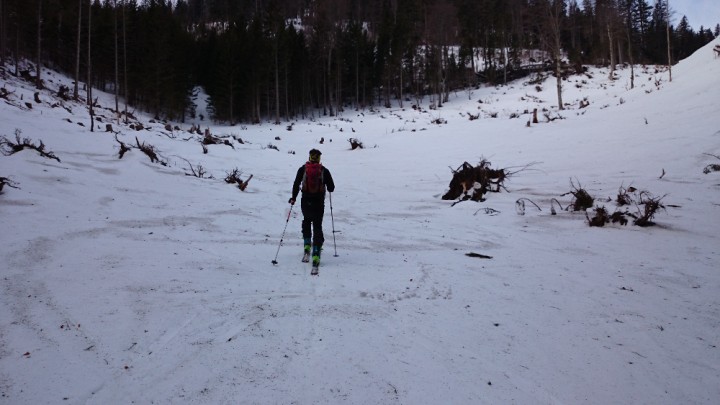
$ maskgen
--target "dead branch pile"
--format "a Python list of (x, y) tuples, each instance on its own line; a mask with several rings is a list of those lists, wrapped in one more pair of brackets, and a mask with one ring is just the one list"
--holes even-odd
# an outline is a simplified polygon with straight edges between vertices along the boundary
[(593, 218), (589, 218), (586, 212), (586, 217), (588, 220), (590, 226), (601, 227), (605, 225), (605, 224), (609, 222), (609, 216), (605, 207), (596, 207), (595, 210), (595, 215)]
[(579, 182), (576, 187), (572, 179), (570, 181), (573, 190), (569, 192), (561, 195), (564, 196), (569, 194), (573, 194), (573, 199), (571, 203), (568, 208), (572, 207), (573, 211), (584, 211), (590, 208), (594, 205), (594, 198), (585, 190), (581, 186)]
[(450, 182), (448, 191), (442, 197), (443, 200), (448, 200), (459, 199), (464, 201), (469, 199), (473, 201), (485, 201), (484, 195), (488, 192), (499, 192), (501, 188), (504, 188), (504, 181), (510, 174), (504, 169), (492, 169), (489, 161), (483, 159), (477, 166), (473, 166), (466, 161), (456, 170), (450, 169), (453, 173), (453, 177)]
[[(658, 211), (666, 208), (661, 201), (665, 196), (659, 197), (653, 196), (649, 191), (640, 191), (632, 186), (625, 188), (621, 186), (618, 191), (616, 202), (618, 208), (612, 214), (603, 206), (595, 206), (595, 199), (585, 190), (581, 187), (579, 181), (577, 187), (571, 179), (573, 190), (562, 195), (573, 194), (573, 201), (564, 209), (558, 199), (551, 198), (551, 214), (556, 215), (555, 205), (559, 206), (561, 210), (583, 211), (590, 227), (602, 227), (609, 223), (626, 225), (632, 220), (634, 225), (644, 227), (654, 225), (653, 218)], [(521, 198), (516, 201), (516, 210), (519, 215), (525, 215), (526, 201), (532, 203), (538, 210), (542, 211), (538, 205), (526, 198)], [(588, 209), (593, 208), (594, 215), (590, 217)], [(610, 197), (606, 201), (611, 202)]]
[(37, 151), (42, 157), (53, 159), (60, 162), (60, 159), (52, 152), (46, 152), (44, 143), (40, 139), (39, 145), (35, 145), (29, 138), (20, 139), (21, 130), (16, 128), (15, 133), (16, 142), (12, 142), (5, 136), (0, 137), (0, 151), (4, 156), (9, 156), (25, 149), (31, 149)]
[[(617, 210), (611, 214), (603, 207), (599, 207), (595, 208), (595, 214), (591, 219), (586, 212), (586, 217), (590, 226), (601, 227), (609, 223), (619, 223), (626, 226), (632, 217), (634, 225), (645, 227), (654, 225), (653, 219), (656, 213), (660, 210), (664, 210), (665, 206), (660, 202), (665, 196), (659, 197), (653, 196), (649, 191), (639, 191), (632, 186), (627, 189), (620, 187), (617, 202), (618, 207), (627, 207), (624, 211)], [(633, 207), (635, 212), (629, 211)]]
[(636, 206), (638, 213), (637, 215), (630, 215), (635, 219), (634, 224), (640, 226), (647, 226), (654, 225), (653, 218), (656, 212), (661, 209), (664, 210), (665, 206), (660, 201), (665, 197), (656, 197), (646, 191), (639, 192), (639, 200)]
[(244, 182), (240, 177), (242, 173), (236, 167), (232, 172), (226, 173), (225, 182), (229, 184), (237, 184), (239, 189), (244, 192), (249, 182), (253, 177), (252, 173)]
[(634, 201), (633, 193), (637, 191), (634, 187), (631, 186), (626, 189), (622, 185), (619, 189), (618, 194), (616, 200), (617, 205), (620, 206), (631, 205)]

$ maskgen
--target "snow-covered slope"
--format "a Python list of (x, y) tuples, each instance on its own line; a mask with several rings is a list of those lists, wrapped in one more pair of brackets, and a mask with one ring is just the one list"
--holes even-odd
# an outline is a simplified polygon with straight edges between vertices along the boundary
[[(619, 70), (613, 82), (604, 68), (565, 81), (566, 110), (557, 111), (553, 78), (538, 87), (521, 82), (456, 94), (439, 110), (403, 108), (343, 112), (340, 117), (322, 117), (280, 125), (222, 127), (194, 122), (234, 146), (211, 145), (205, 155), (188, 122), (171, 131), (136, 112), (146, 129), (136, 131), (112, 121), (120, 142), (153, 145), (167, 166), (152, 162), (136, 148), (118, 160), (119, 144), (105, 129), (114, 102), (109, 95), (100, 95), (102, 121), (93, 133), (84, 107), (52, 97), (50, 92), (69, 80), (49, 71), (38, 105), (33, 87), (9, 76), (0, 83), (10, 93), (0, 101), (0, 135), (14, 142), (15, 130), (59, 156), (60, 163), (28, 150), (0, 158), (0, 173), (20, 188), (5, 187), (0, 197), (0, 404), (70, 403), (279, 403), (488, 404), (585, 403), (712, 404), (720, 397), (720, 173), (702, 173), (720, 154), (720, 61), (711, 52), (718, 39), (672, 69), (672, 83), (664, 67), (636, 67), (635, 89), (630, 89), (629, 68)], [(312, 147), (320, 148), (338, 187), (326, 203), (324, 255), (319, 277), (310, 277), (308, 265), (301, 263), (300, 207), (292, 210), (283, 245), (277, 250), (288, 215), (291, 181)], [(667, 207), (655, 216), (656, 227), (620, 226), (589, 228), (584, 213), (549, 212), (553, 197), (565, 206), (571, 201), (572, 182), (584, 188), (612, 213), (619, 187), (647, 190)], [(454, 170), (465, 161), (475, 164), (484, 158), (516, 173), (504, 182), (507, 189), (480, 203), (441, 201)], [(222, 179), (234, 168), (253, 177), (244, 193)], [(213, 179), (187, 176), (191, 166), (204, 168)], [(350, 137), (363, 141), (365, 149), (349, 150)], [(540, 123), (527, 125), (534, 108), (538, 108)], [(517, 200), (527, 201), (525, 216), (517, 213)], [(470, 251), (493, 257), (481, 259), (466, 256)]]

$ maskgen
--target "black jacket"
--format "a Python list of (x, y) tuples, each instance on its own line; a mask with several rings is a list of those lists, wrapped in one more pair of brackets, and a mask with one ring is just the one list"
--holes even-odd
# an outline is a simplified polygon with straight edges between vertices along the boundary
[[(325, 188), (329, 192), (334, 192), (335, 187), (333, 179), (331, 174), (329, 170), (323, 166), (323, 173), (322, 175), (324, 187), (322, 188), (320, 192), (314, 193), (303, 192), (301, 197), (306, 198), (319, 199), (324, 200), (325, 194)], [(305, 165), (303, 165), (298, 169), (295, 180), (293, 184), (292, 193), (292, 198), (296, 199), (300, 191), (300, 187), (305, 173)]]

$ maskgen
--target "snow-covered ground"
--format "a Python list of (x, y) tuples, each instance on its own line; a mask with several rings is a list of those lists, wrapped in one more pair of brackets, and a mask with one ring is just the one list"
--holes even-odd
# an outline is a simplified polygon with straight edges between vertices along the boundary
[[(720, 172), (702, 173), (720, 154), (720, 59), (712, 56), (716, 40), (673, 68), (671, 83), (664, 68), (637, 67), (636, 89), (630, 89), (629, 69), (620, 69), (614, 82), (602, 68), (564, 82), (566, 110), (557, 112), (554, 78), (540, 86), (520, 83), (457, 93), (439, 110), (403, 108), (356, 111), (282, 125), (209, 127), (212, 134), (229, 140), (234, 147), (212, 144), (205, 155), (188, 121), (175, 132), (136, 113), (148, 130), (136, 131), (113, 122), (120, 142), (153, 145), (167, 166), (152, 162), (136, 148), (118, 160), (119, 144), (105, 128), (110, 109), (98, 109), (105, 118), (93, 133), (83, 106), (51, 97), (51, 91), (69, 80), (48, 71), (38, 105), (32, 87), (9, 76), (0, 83), (9, 93), (0, 103), (0, 135), (14, 142), (16, 132), (56, 154), (60, 163), (28, 149), (0, 159), (0, 174), (20, 188), (5, 186), (0, 197), (0, 404), (163, 404), (167, 403), (238, 404), (718, 404), (720, 384)], [(288, 215), (291, 181), (311, 148), (320, 148), (338, 187), (326, 203), (324, 255), (319, 277), (311, 277), (309, 265), (302, 263), (299, 206)], [(565, 207), (571, 200), (572, 182), (584, 188), (612, 213), (619, 188), (633, 187), (663, 199), (653, 227), (613, 224), (589, 228), (585, 213), (549, 212), (553, 197)], [(516, 173), (505, 181), (506, 191), (489, 194), (483, 203), (442, 201), (455, 168), (484, 159)], [(244, 192), (222, 180), (234, 168), (253, 178)], [(191, 166), (204, 168), (213, 179), (187, 176)], [(541, 211), (527, 201), (525, 215), (519, 215), (517, 200), (530, 199)], [(526, 125), (534, 108), (540, 108), (539, 124)], [(350, 137), (363, 141), (364, 149), (350, 150)], [(115, 106), (109, 95), (99, 95), (102, 107)], [(493, 257), (486, 259), (465, 256), (471, 252)], [(288, 224), (284, 242), (278, 251), (282, 230)], [(194, 123), (208, 129), (208, 118)]]

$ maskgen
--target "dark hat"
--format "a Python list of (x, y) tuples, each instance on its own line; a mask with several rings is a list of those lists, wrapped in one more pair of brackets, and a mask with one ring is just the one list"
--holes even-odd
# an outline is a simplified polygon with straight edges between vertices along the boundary
[(318, 150), (316, 149), (312, 149), (309, 153), (309, 160), (310, 162), (314, 162), (316, 163), (320, 161), (320, 157), (322, 153)]

